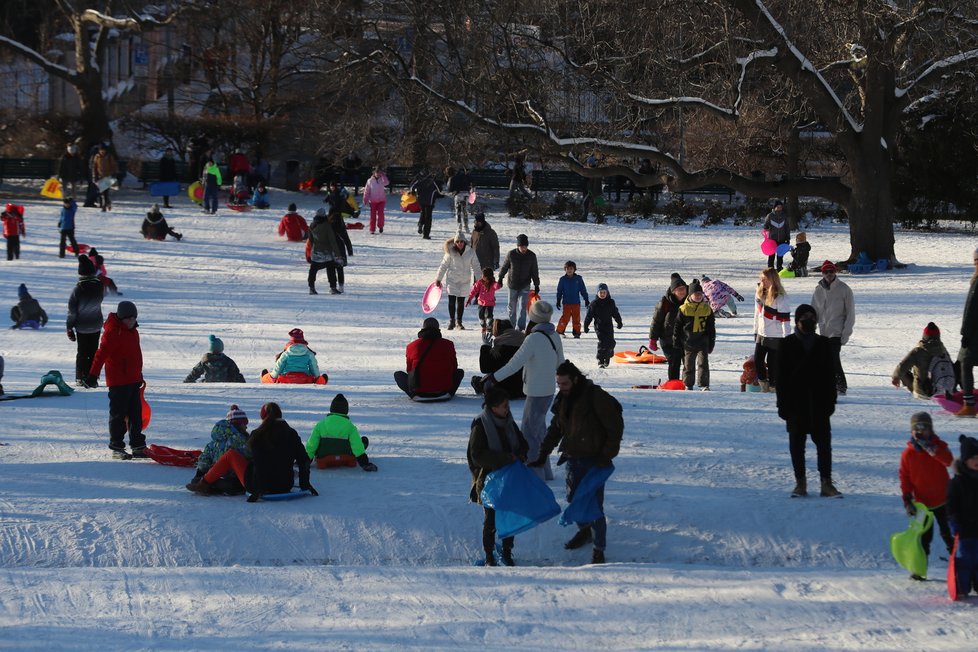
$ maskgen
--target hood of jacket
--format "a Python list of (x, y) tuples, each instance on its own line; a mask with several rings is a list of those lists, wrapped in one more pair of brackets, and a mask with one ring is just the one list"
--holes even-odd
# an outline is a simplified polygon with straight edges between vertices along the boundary
[(469, 244), (466, 240), (462, 249), (458, 250), (455, 246), (455, 238), (454, 236), (445, 241), (443, 248), (445, 254), (453, 253), (456, 255), (461, 256), (469, 246)]
[(440, 328), (423, 328), (417, 332), (418, 338), (425, 339), (440, 339), (442, 336)]
[(164, 217), (161, 212), (155, 212), (151, 211), (147, 213), (146, 220), (154, 225), (158, 225), (163, 221)]
[(517, 347), (521, 346), (526, 336), (522, 332), (515, 328), (510, 328), (505, 330), (493, 339), (493, 346), (512, 346)]
[[(115, 312), (110, 312), (104, 323), (104, 330), (107, 331), (124, 332), (129, 330), (123, 321), (119, 318)], [(138, 328), (138, 321), (133, 327), (133, 331)]]
[(309, 350), (307, 346), (299, 343), (295, 343), (288, 346), (283, 353), (283, 355), (294, 357), (303, 357), (309, 355)]

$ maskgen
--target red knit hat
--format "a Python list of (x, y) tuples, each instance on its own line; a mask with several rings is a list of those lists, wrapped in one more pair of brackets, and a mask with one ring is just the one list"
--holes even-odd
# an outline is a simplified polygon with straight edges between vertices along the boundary
[(837, 272), (837, 267), (833, 262), (829, 260), (825, 260), (822, 264), (820, 270), (822, 273), (831, 272)]
[(304, 334), (302, 330), (298, 328), (295, 328), (288, 332), (290, 339), (288, 344), (308, 344), (304, 337)]
[(929, 322), (925, 327), (923, 331), (923, 337), (928, 338), (936, 338), (940, 337), (940, 329), (933, 322)]

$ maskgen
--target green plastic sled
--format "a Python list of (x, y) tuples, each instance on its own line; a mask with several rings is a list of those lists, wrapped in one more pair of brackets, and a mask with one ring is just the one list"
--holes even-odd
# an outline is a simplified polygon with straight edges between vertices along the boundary
[(68, 386), (63, 379), (62, 374), (56, 370), (51, 370), (41, 377), (41, 384), (32, 391), (32, 396), (37, 397), (43, 394), (45, 389), (49, 385), (55, 385), (60, 395), (65, 396), (69, 396), (74, 393), (74, 389)]
[(912, 574), (922, 578), (926, 578), (928, 563), (928, 559), (921, 542), (922, 535), (933, 526), (933, 514), (926, 506), (918, 502), (914, 502), (917, 511), (915, 516), (910, 518), (908, 530), (891, 535), (890, 540), (891, 553), (898, 564)]

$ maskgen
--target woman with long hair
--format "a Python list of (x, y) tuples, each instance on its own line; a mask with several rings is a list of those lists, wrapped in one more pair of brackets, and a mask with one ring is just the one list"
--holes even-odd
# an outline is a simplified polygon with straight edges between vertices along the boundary
[(790, 310), (785, 291), (777, 272), (772, 266), (761, 271), (755, 297), (756, 306), (753, 331), (755, 338), (755, 349), (754, 356), (759, 384), (764, 392), (772, 391), (777, 382), (777, 358), (782, 340), (790, 334)]

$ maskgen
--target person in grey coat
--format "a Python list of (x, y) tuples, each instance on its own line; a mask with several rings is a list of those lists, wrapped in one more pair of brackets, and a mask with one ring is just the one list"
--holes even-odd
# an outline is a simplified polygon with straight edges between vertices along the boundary
[(485, 218), (485, 214), (480, 212), (475, 215), (471, 237), (471, 246), (475, 251), (481, 268), (489, 267), (495, 271), (500, 268), (500, 248), (497, 234)]
[(85, 254), (78, 256), (78, 271), (79, 279), (69, 298), (66, 325), (67, 336), (69, 340), (76, 342), (76, 385), (84, 387), (97, 349), (104, 320), (101, 307), (104, 298), (105, 286), (96, 275), (97, 271), (94, 262)]
[(522, 331), (526, 326), (530, 287), (532, 281), (534, 292), (539, 293), (540, 282), (536, 255), (528, 246), (528, 236), (520, 233), (517, 237), (517, 247), (508, 252), (499, 273), (499, 282), (502, 283), (504, 278), (509, 274), (506, 284), (509, 290), (508, 311), (509, 321)]
[[(784, 203), (780, 200), (776, 200), (771, 211), (766, 217), (762, 228), (767, 232), (769, 238), (775, 241), (778, 245), (785, 244), (790, 244), (791, 238), (790, 226), (787, 215), (784, 212)], [(775, 253), (768, 256), (767, 267), (775, 267), (779, 271), (783, 268), (783, 256)]]

